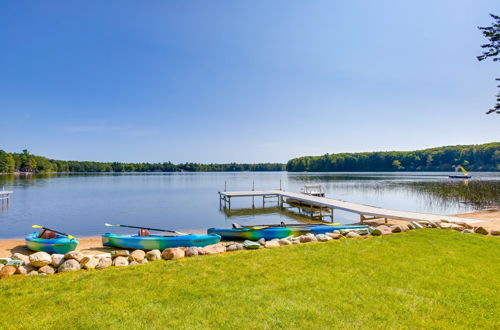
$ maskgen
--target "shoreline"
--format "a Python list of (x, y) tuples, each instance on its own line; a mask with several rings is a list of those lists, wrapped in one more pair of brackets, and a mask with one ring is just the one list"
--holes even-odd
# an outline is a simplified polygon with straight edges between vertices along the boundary
[[(488, 229), (496, 228), (500, 229), (500, 208), (495, 208), (493, 209), (488, 209), (459, 214), (455, 214), (455, 216), (483, 220), (479, 225)], [(85, 237), (78, 237), (79, 244), (77, 250), (86, 254), (98, 254), (111, 251), (112, 250), (116, 250), (116, 248), (106, 247), (102, 246), (101, 236), (87, 236)], [(25, 254), (35, 253), (28, 249), (25, 244), (24, 238), (9, 238), (7, 239), (0, 239), (0, 257), (7, 257), (17, 252)], [(407, 221), (396, 220), (388, 219), (388, 225), (407, 223)], [(383, 224), (384, 220), (371, 222), (374, 224)]]

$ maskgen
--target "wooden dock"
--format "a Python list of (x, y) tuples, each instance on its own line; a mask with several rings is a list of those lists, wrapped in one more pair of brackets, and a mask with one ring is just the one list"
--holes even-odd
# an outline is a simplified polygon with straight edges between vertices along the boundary
[(333, 222), (333, 209), (341, 210), (354, 213), (359, 214), (361, 221), (379, 219), (391, 219), (407, 221), (423, 221), (434, 222), (443, 220), (453, 223), (459, 223), (474, 224), (482, 222), (481, 220), (453, 216), (424, 213), (394, 210), (333, 199), (325, 197), (318, 197), (300, 193), (287, 192), (282, 190), (267, 190), (263, 191), (230, 191), (219, 192), (220, 204), (224, 203), (224, 207), (231, 207), (231, 198), (242, 197), (263, 197), (263, 204), (267, 198), (278, 198), (279, 208), (283, 207), (284, 197), (313, 205), (317, 207), (330, 208)]

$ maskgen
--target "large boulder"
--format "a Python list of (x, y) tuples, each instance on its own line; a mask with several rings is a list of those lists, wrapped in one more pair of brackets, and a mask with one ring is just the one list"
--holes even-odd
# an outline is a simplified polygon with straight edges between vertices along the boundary
[(22, 274), (24, 275), (28, 273), (28, 271), (26, 267), (22, 265), (16, 268), (16, 270), (15, 274)]
[(80, 264), (76, 259), (70, 259), (65, 261), (58, 267), (58, 271), (59, 273), (66, 272), (76, 271), (81, 269)]
[(95, 269), (100, 270), (110, 267), (112, 264), (112, 259), (107, 257), (101, 257)]
[(481, 226), (476, 228), (475, 228), (474, 232), (477, 233), (484, 235), (488, 235), (489, 233), (488, 229), (485, 228)]
[(200, 248), (198, 247), (188, 247), (184, 252), (186, 257), (195, 256), (199, 255), (199, 252)]
[(54, 267), (58, 268), (64, 261), (64, 255), (62, 254), (52, 254), (51, 258), (52, 260), (51, 265)]
[(494, 236), (499, 236), (500, 234), (500, 229), (495, 228), (490, 230), (490, 234)]
[(64, 258), (68, 260), (72, 259), (77, 261), (79, 263), (85, 256), (80, 252), (74, 251), (70, 251), (64, 255)]
[(316, 236), (312, 234), (307, 234), (305, 235), (299, 236), (300, 243), (316, 242), (317, 240)]
[(333, 239), (338, 239), (342, 237), (343, 236), (339, 233), (326, 233), (325, 235)]
[(457, 224), (451, 224), (450, 228), (453, 230), (459, 231), (463, 231), (465, 228), (464, 226)]
[(53, 274), (57, 271), (51, 266), (49, 264), (38, 269), (38, 272), (41, 273), (47, 274), (48, 275)]
[(374, 236), (387, 235), (392, 234), (392, 230), (388, 226), (382, 225), (377, 227), (370, 233)]
[(438, 227), (438, 228), (445, 229), (449, 229), (453, 226), (452, 225), (451, 223), (443, 222), (438, 222), (436, 223)]
[(264, 245), (265, 248), (271, 248), (280, 247), (280, 245), (278, 241), (279, 240), (269, 240), (271, 241), (266, 241)]
[(88, 269), (95, 269), (96, 267), (99, 263), (101, 259), (100, 257), (94, 256), (85, 256), (80, 262), (80, 264), (81, 268)]
[(162, 258), (166, 260), (172, 260), (181, 258), (185, 257), (185, 251), (179, 248), (166, 248), (162, 253)]
[(30, 260), (28, 255), (25, 255), (21, 253), (15, 253), (10, 257), (14, 260), (19, 260), (23, 261), (23, 265), (27, 265), (30, 264)]
[(239, 243), (234, 243), (226, 247), (227, 251), (232, 251), (243, 250), (244, 248), (243, 244)]
[(317, 240), (321, 242), (326, 242), (332, 239), (332, 238), (325, 234), (317, 234), (316, 237)]
[(139, 263), (145, 258), (145, 251), (141, 250), (135, 250), (130, 254), (129, 259), (131, 261), (135, 261)]
[(248, 240), (245, 240), (243, 243), (244, 248), (252, 250), (257, 249), (259, 249), (261, 245), (257, 242), (252, 241)]
[(17, 269), (15, 266), (4, 266), (0, 271), (0, 279), (10, 276), (15, 274)]
[(123, 256), (117, 256), (113, 261), (113, 266), (118, 267), (124, 267), (129, 265), (129, 262), (127, 257)]
[(404, 232), (409, 230), (408, 226), (404, 224), (395, 224), (397, 225), (393, 225), (390, 227), (390, 231), (391, 229), (392, 233), (395, 233)]
[(475, 232), (471, 229), (465, 229), (461, 232), (467, 234), (473, 233)]
[(292, 241), (288, 239), (282, 238), (284, 239), (279, 239), (278, 241), (279, 245), (283, 246), (284, 245), (292, 245)]
[(119, 256), (128, 257), (130, 256), (130, 251), (126, 250), (114, 250), (112, 251), (111, 252), (111, 257), (114, 258)]
[(35, 253), (30, 255), (29, 258), (31, 264), (35, 267), (42, 267), (51, 264), (52, 260), (51, 255), (45, 252), (37, 252)]
[(32, 271), (27, 274), (24, 275), (26, 276), (35, 276), (39, 275), (38, 271), (34, 270), (35, 271)]
[(226, 248), (224, 245), (220, 244), (212, 244), (214, 245), (209, 245), (202, 248), (199, 252), (200, 255), (216, 254), (226, 252)]
[(355, 238), (360, 237), (362, 236), (357, 233), (353, 231), (350, 232), (348, 232), (345, 236), (345, 237), (350, 238)]
[(162, 258), (160, 250), (155, 249), (155, 250), (148, 251), (145, 256), (147, 260), (152, 261), (161, 260)]

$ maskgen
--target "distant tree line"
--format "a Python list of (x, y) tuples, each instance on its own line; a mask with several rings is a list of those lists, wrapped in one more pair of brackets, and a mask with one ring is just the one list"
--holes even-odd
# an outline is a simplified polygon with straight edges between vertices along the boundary
[(356, 171), (448, 171), (452, 170), (457, 166), (464, 166), (467, 170), (486, 171), (500, 171), (500, 143), (496, 142), (479, 145), (467, 145), (447, 146), (407, 152), (401, 151), (328, 154), (321, 156), (313, 156), (301, 157), (290, 160), (286, 166), (286, 170), (292, 172), (300, 172), (304, 171), (313, 172)]
[(40, 156), (32, 155), (26, 149), (21, 153), (10, 153), (0, 150), (0, 173), (12, 173), (16, 172), (39, 173), (62, 172), (68, 173), (103, 172), (183, 172), (262, 171), (318, 172), (353, 171), (451, 171), (457, 166), (464, 166), (467, 170), (484, 171), (500, 171), (500, 142), (478, 145), (467, 145), (447, 146), (414, 151), (373, 152), (328, 154), (321, 156), (309, 156), (292, 159), (287, 164), (275, 163), (241, 164), (234, 163), (218, 164), (185, 163), (175, 164), (170, 162), (156, 163), (134, 163), (55, 160)]
[(66, 161), (49, 159), (45, 157), (33, 155), (26, 150), (21, 153), (10, 153), (0, 150), (0, 173), (12, 173), (16, 172), (39, 173), (61, 172), (70, 173), (99, 172), (183, 172), (181, 171), (194, 172), (227, 171), (283, 171), (286, 165), (279, 163), (236, 164), (238, 163), (218, 164), (206, 164), (192, 163), (174, 164), (170, 162), (156, 163), (132, 163), (110, 162), (76, 161)]

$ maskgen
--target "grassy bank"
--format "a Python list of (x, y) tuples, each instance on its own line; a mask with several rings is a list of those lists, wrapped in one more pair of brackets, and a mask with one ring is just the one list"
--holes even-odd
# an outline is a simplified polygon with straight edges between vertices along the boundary
[(480, 327), (499, 328), (500, 239), (473, 234), (465, 235), (457, 232), (427, 229), (379, 238), (342, 240), (325, 243), (314, 243), (254, 251), (242, 251), (218, 255), (188, 258), (172, 262), (156, 262), (134, 267), (62, 274), (48, 277), (16, 278), (0, 281), (0, 322), (3, 328), (75, 327), (84, 328), (141, 328), (145, 327), (164, 328), (170, 326), (182, 328), (276, 328), (332, 328), (428, 327), (435, 328)]

